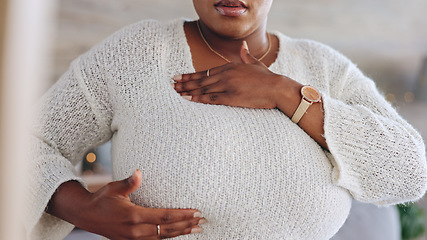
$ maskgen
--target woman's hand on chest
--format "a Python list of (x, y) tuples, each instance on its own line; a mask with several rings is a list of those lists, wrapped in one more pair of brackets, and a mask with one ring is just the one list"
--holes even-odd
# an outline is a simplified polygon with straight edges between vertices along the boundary
[(242, 63), (230, 63), (201, 72), (179, 75), (174, 77), (175, 82), (174, 88), (180, 95), (185, 96), (192, 101), (202, 103), (224, 105), (239, 107), (253, 108), (272, 109), (278, 107), (285, 86), (291, 84), (300, 85), (291, 79), (271, 72), (265, 65), (250, 54), (245, 44), (242, 44), (240, 55)]

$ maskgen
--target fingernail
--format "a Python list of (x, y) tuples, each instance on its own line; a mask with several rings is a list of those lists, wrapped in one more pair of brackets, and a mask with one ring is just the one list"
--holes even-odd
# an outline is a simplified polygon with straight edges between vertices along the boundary
[(173, 80), (177, 81), (182, 80), (182, 75), (176, 75), (178, 76), (174, 76), (173, 79)]
[(194, 233), (200, 233), (204, 230), (203, 229), (199, 227), (194, 227), (196, 228), (192, 228), (191, 231), (192, 235)]
[(202, 216), (201, 212), (197, 212), (199, 211), (195, 212), (193, 215), (193, 218), (197, 218)]
[(245, 50), (249, 53), (249, 50), (246, 40), (243, 41), (243, 46)]
[(139, 173), (139, 171), (137, 168), (129, 179), (129, 183), (132, 184), (134, 184), (137, 174), (138, 171)]
[(193, 100), (192, 99), (192, 96), (182, 96), (183, 98), (189, 101)]
[(207, 220), (203, 218), (201, 219), (200, 219), (197, 225), (200, 225), (206, 223), (207, 221)]

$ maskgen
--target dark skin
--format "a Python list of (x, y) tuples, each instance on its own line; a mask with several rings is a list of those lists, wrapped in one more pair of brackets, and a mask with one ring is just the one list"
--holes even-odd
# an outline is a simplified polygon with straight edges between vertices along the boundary
[[(272, 0), (247, 0), (243, 2), (234, 0), (223, 0), (224, 4), (245, 4), (245, 12), (239, 16), (226, 16), (217, 9), (217, 0), (192, 0), (200, 19), (201, 28), (206, 39), (214, 49), (233, 63), (228, 63), (208, 49), (199, 33), (195, 22), (185, 23), (184, 28), (191, 52), (196, 73), (183, 74), (175, 77), (176, 82), (174, 86), (178, 93), (194, 102), (225, 105), (240, 107), (271, 109), (278, 108), (287, 117), (291, 117), (295, 111), (301, 100), (300, 90), (302, 85), (286, 76), (274, 74), (267, 67), (275, 61), (279, 47), (279, 42), (277, 38), (271, 35), (271, 52), (261, 61), (256, 60), (267, 51), (269, 42), (266, 31), (267, 15), (271, 6)], [(82, 229), (102, 235), (113, 240), (132, 239), (150, 240), (176, 237), (182, 235), (201, 232), (199, 225), (206, 222), (197, 209), (156, 209), (146, 208), (133, 204), (127, 196), (140, 186), (142, 181), (142, 173), (136, 170), (132, 176), (124, 180), (110, 183), (93, 194), (89, 192), (77, 182), (71, 181), (63, 183), (51, 198), (46, 211), (55, 216), (71, 223)], [(300, 121), (298, 125), (325, 149), (327, 149), (326, 141), (322, 136), (324, 115), (321, 104), (317, 103), (312, 105)], [(157, 235), (157, 223), (161, 226), (160, 235)], [(208, 68), (210, 76), (206, 77)], [(247, 42), (248, 48), (242, 43)]]
[[(267, 66), (271, 65), (276, 59), (279, 46), (278, 38), (271, 36), (272, 42), (272, 47), (270, 52), (261, 62), (256, 59), (263, 55), (268, 47), (268, 43), (264, 26), (262, 31), (256, 31), (246, 37), (239, 39), (227, 39), (222, 36), (208, 38), (212, 33), (201, 23), (203, 34), (213, 49), (228, 49), (234, 47), (228, 54), (223, 50), (219, 52), (233, 63), (228, 63), (209, 49), (203, 41), (199, 33), (195, 22), (185, 23), (185, 30), (192, 54), (196, 73), (185, 74), (174, 77), (175, 81), (174, 87), (177, 92), (183, 96), (191, 96), (191, 101), (209, 104), (215, 104), (239, 107), (271, 109), (277, 108), (291, 119), (301, 100), (300, 91), (303, 85), (285, 76), (276, 74), (270, 71)], [(326, 142), (323, 136), (324, 131), (323, 126), (324, 115), (321, 103), (316, 103), (310, 106), (298, 125), (322, 147), (328, 149)], [(251, 52), (242, 45), (245, 40), (250, 50), (252, 45), (264, 42), (265, 47), (259, 47), (257, 52)], [(209, 77), (207, 77), (207, 69), (209, 69)]]
[[(70, 181), (62, 184), (52, 198), (48, 205), (47, 212), (55, 216), (71, 223), (80, 228), (106, 237), (115, 240), (136, 239), (153, 240), (176, 237), (176, 236), (201, 232), (202, 230), (198, 225), (206, 222), (199, 211), (192, 209), (159, 209), (147, 208), (136, 205), (131, 202), (128, 195), (139, 187), (142, 181), (142, 173), (137, 169), (132, 176), (121, 181), (111, 182), (93, 194), (89, 192), (79, 183), (74, 181)], [(157, 234), (157, 224), (159, 224), (161, 229), (159, 237)]]

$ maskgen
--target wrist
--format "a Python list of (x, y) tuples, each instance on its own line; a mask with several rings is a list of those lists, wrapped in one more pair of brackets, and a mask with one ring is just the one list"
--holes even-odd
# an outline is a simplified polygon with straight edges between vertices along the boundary
[(279, 76), (280, 78), (275, 89), (276, 91), (275, 97), (276, 107), (280, 110), (286, 115), (291, 118), (298, 106), (301, 100), (301, 94), (300, 92), (303, 85), (287, 77), (283, 76)]
[(90, 203), (90, 199), (93, 193), (88, 192), (79, 182), (75, 181), (69, 181), (60, 185), (48, 204), (46, 211), (48, 213), (75, 225), (78, 225), (78, 219), (82, 218), (82, 212), (87, 209), (86, 205)]

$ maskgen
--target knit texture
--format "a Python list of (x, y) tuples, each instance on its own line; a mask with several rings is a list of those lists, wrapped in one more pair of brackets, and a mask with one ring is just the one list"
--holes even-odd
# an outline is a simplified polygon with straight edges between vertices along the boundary
[(151, 20), (139, 22), (119, 31), (73, 62), (70, 68), (42, 99), (40, 104), (41, 112), (35, 135), (33, 163), (35, 170), (29, 194), (32, 201), (27, 230), (32, 239), (59, 239), (67, 234), (71, 225), (44, 213), (50, 197), (61, 183), (77, 178), (72, 171), (74, 164), (81, 160), (85, 152), (111, 139), (112, 143), (113, 179), (119, 180), (130, 176), (136, 168), (143, 172), (142, 186), (130, 196), (134, 203), (144, 206), (158, 208), (193, 208), (201, 210), (208, 222), (203, 225), (204, 233), (182, 236), (176, 239), (247, 239), (326, 240), (333, 236), (344, 222), (349, 212), (352, 197), (360, 201), (384, 205), (416, 200), (425, 193), (427, 175), (424, 143), (418, 133), (400, 117), (378, 92), (373, 82), (362, 74), (353, 63), (331, 48), (313, 41), (292, 39), (277, 32), (273, 33), (280, 39), (280, 49), (277, 59), (270, 67), (270, 71), (287, 76), (303, 84), (313, 85), (322, 92), (325, 117), (324, 125), (325, 135), (330, 151), (325, 151), (308, 135), (278, 109), (252, 109), (196, 103), (183, 99), (170, 84), (174, 75), (195, 72), (181, 19), (166, 23)]

